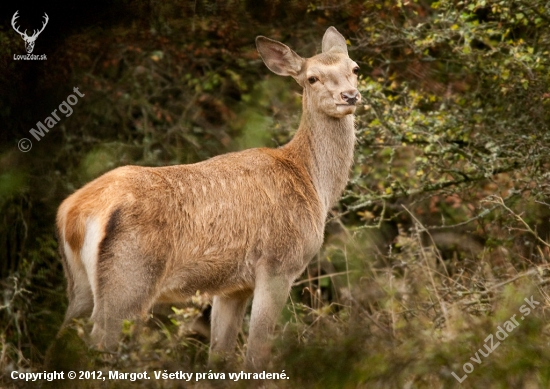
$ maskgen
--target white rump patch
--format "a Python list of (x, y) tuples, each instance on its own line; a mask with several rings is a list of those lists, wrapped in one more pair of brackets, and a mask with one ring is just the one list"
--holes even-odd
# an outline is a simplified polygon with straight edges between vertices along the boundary
[(95, 303), (95, 299), (97, 286), (97, 267), (99, 246), (103, 233), (99, 220), (96, 218), (88, 218), (86, 222), (86, 226), (84, 240), (81, 250), (80, 257), (85, 268), (94, 298)]

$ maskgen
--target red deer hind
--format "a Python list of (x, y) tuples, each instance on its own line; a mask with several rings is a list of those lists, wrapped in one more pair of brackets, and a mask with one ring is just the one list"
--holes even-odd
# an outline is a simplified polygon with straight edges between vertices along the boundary
[(268, 364), (270, 353), (269, 338), (286, 301), (292, 284), (322, 245), (326, 215), (344, 190), (353, 161), (355, 134), (353, 114), (361, 98), (357, 88), (358, 65), (349, 58), (345, 38), (332, 26), (324, 33), (321, 54), (304, 59), (282, 43), (260, 36), (256, 40), (257, 49), (268, 68), (278, 75), (293, 77), (303, 89), (303, 111), (298, 131), (289, 143), (277, 149), (259, 148), (221, 155), (199, 163), (155, 168), (132, 166), (119, 167), (92, 181), (66, 199), (58, 209), (57, 224), (61, 252), (68, 285), (69, 306), (66, 314), (65, 325), (73, 318), (90, 314), (93, 322), (92, 338), (99, 347), (110, 349), (116, 348), (122, 320), (144, 318), (155, 302), (179, 302), (199, 292), (214, 295), (211, 322), (210, 362), (233, 353), (249, 298), (253, 295), (246, 361), (250, 368), (259, 368)]

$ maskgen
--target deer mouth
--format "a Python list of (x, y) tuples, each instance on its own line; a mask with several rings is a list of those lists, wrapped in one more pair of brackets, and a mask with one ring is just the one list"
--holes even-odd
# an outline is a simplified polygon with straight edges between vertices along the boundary
[(347, 103), (343, 104), (336, 104), (337, 109), (353, 108), (354, 109), (356, 108), (357, 104), (352, 104)]
[(342, 117), (352, 114), (356, 111), (356, 105), (354, 104), (336, 104), (336, 109), (334, 113), (334, 116), (341, 118)]

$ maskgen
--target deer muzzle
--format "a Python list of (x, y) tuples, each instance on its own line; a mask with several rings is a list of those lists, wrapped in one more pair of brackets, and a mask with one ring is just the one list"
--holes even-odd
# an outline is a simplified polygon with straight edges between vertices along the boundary
[(346, 91), (341, 93), (341, 97), (343, 101), (344, 101), (349, 105), (355, 105), (361, 99), (361, 95), (357, 89), (352, 90)]

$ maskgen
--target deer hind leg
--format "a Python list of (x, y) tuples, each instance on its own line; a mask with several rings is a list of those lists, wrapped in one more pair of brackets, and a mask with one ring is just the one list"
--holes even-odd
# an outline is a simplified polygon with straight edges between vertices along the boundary
[[(90, 285), (85, 280), (80, 283), (76, 283), (73, 290), (65, 316), (62, 328), (70, 323), (73, 318), (86, 317), (90, 317), (94, 306), (93, 294)], [(86, 275), (81, 273), (81, 274), (74, 278), (84, 280)], [(77, 272), (72, 274), (78, 274)]]
[(270, 339), (280, 314), (287, 300), (292, 282), (294, 278), (285, 274), (280, 274), (271, 270), (266, 266), (260, 266), (257, 271), (252, 308), (246, 362), (249, 369), (254, 370), (265, 368), (269, 361), (271, 345)]
[(94, 323), (91, 335), (93, 342), (101, 348), (112, 350), (116, 348), (123, 320), (128, 319), (145, 319), (157, 296), (159, 288), (159, 281), (163, 276), (165, 268), (164, 262), (142, 249), (136, 239), (136, 234), (128, 231), (116, 219), (118, 214), (115, 210), (107, 226), (105, 237), (99, 246), (99, 250), (97, 266), (97, 283), (95, 304), (92, 319)]
[(234, 352), (237, 337), (241, 328), (248, 301), (252, 291), (243, 291), (226, 296), (215, 296), (213, 302), (211, 318), (211, 341), (209, 357), (209, 365), (213, 365), (219, 362), (222, 362)]
[(68, 244), (60, 240), (60, 245), (63, 244), (60, 250), (64, 269), (68, 283), (68, 294), (69, 302), (64, 321), (60, 331), (70, 323), (73, 318), (82, 317), (91, 315), (94, 305), (92, 289), (85, 270), (82, 264), (74, 262), (74, 255)]
[[(146, 258), (138, 253), (125, 253), (113, 254), (106, 258), (100, 258), (100, 270), (98, 276), (98, 298), (92, 317), (94, 324), (91, 335), (93, 342), (101, 348), (108, 350), (112, 350), (116, 348), (120, 335), (123, 320), (145, 320), (148, 312), (152, 306), (158, 290), (157, 285), (159, 277), (159, 269), (147, 264)], [(112, 267), (107, 264), (101, 269), (102, 261), (112, 261)]]

